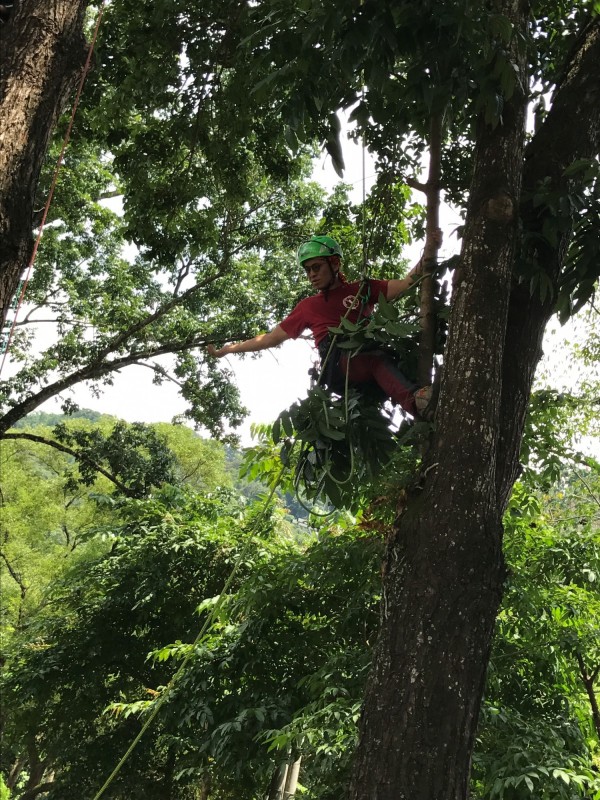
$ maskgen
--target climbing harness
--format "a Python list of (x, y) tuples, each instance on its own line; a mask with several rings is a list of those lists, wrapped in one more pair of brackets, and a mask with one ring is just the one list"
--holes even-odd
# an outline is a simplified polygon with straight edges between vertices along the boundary
[[(319, 374), (316, 370), (311, 370), (310, 374), (316, 379), (315, 384), (325, 387), (336, 394), (341, 395), (345, 388), (346, 384), (340, 362), (344, 354), (348, 355), (348, 351), (344, 351), (339, 345), (341, 338), (341, 334), (330, 334), (320, 341), (317, 349), (320, 357), (321, 369)], [(342, 326), (351, 311), (356, 309), (356, 304), (359, 303), (357, 323), (366, 318), (363, 312), (369, 302), (371, 294), (371, 286), (368, 278), (363, 277), (359, 286), (354, 303), (348, 309), (341, 321)]]
[(92, 37), (74, 101), (70, 118), (54, 171), (38, 232), (28, 265), (24, 271), (24, 276), (19, 280), (16, 292), (9, 309), (14, 310), (14, 317), (10, 322), (6, 320), (3, 326), (6, 331), (0, 330), (0, 352), (2, 359), (0, 366), (0, 374), (2, 373), (12, 340), (17, 322), (18, 314), (23, 301), (33, 268), (57, 182), (59, 173), (70, 138), (84, 83), (91, 65), (91, 61), (105, 7), (106, 0), (101, 0)]
[[(303, 403), (306, 419), (302, 420), (302, 408), (298, 407), (296, 435), (301, 441), (301, 448), (295, 471), (294, 487), (298, 501), (303, 505), (300, 491), (313, 502), (322, 495), (332, 501), (334, 495), (347, 497), (345, 490), (355, 476), (357, 455), (360, 451), (361, 469), (381, 468), (391, 454), (392, 438), (389, 428), (389, 421), (382, 424), (381, 414), (369, 417), (366, 408), (358, 406), (359, 398), (366, 396), (364, 391), (353, 393), (351, 410), (349, 378), (351, 359), (361, 352), (378, 349), (381, 345), (375, 341), (359, 343), (356, 347), (349, 346), (345, 329), (349, 311), (357, 307), (353, 304), (341, 320), (338, 328), (319, 343), (320, 369), (314, 368), (310, 371), (313, 381), (309, 395)], [(362, 244), (362, 260), (361, 281), (357, 296), (360, 302), (357, 324), (367, 319), (364, 312), (370, 300), (371, 284), (368, 275), (368, 244), (366, 232), (366, 143), (364, 133), (362, 139), (362, 210), (361, 214)], [(327, 253), (317, 251), (316, 242), (338, 247), (335, 240), (324, 241), (325, 237), (314, 237), (311, 241), (300, 248), (298, 256), (301, 264), (301, 250), (304, 260)], [(368, 418), (372, 435), (364, 437), (361, 428), (351, 424), (355, 418), (366, 424)], [(311, 412), (324, 417), (324, 425), (311, 418)], [(361, 90), (361, 101), (365, 102), (364, 80)], [(324, 396), (317, 393), (322, 389), (328, 390)], [(337, 405), (331, 395), (338, 395)], [(330, 253), (342, 254), (338, 251), (330, 249)], [(334, 472), (333, 461), (338, 465)]]

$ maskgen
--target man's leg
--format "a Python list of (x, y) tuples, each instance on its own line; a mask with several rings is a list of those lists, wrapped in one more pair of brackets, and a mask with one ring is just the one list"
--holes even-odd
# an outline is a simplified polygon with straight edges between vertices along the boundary
[(353, 357), (342, 356), (340, 363), (342, 370), (349, 369), (348, 376), (349, 382), (354, 385), (358, 385), (373, 382), (380, 387), (393, 402), (398, 404), (412, 416), (416, 416), (416, 409), (414, 396), (417, 386), (407, 379), (399, 369), (388, 359), (384, 356), (373, 353), (361, 353)]

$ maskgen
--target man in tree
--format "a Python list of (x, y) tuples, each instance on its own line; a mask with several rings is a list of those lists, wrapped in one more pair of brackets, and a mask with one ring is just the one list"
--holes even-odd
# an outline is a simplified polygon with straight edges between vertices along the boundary
[[(418, 388), (397, 367), (390, 358), (380, 351), (363, 352), (351, 356), (336, 348), (329, 331), (338, 325), (343, 317), (354, 323), (371, 314), (380, 294), (390, 301), (396, 299), (413, 285), (422, 268), (421, 259), (406, 277), (401, 279), (382, 280), (366, 278), (360, 281), (349, 282), (341, 270), (342, 250), (337, 241), (329, 236), (314, 236), (299, 246), (297, 259), (316, 293), (299, 302), (288, 316), (270, 331), (240, 342), (228, 344), (217, 350), (212, 344), (208, 346), (209, 355), (219, 358), (231, 353), (252, 352), (275, 347), (290, 338), (298, 338), (304, 330), (310, 329), (323, 363), (323, 380), (334, 392), (343, 393), (347, 375), (349, 385), (360, 387), (375, 385), (411, 415), (425, 415), (431, 396), (431, 387)], [(437, 238), (441, 242), (441, 231)]]

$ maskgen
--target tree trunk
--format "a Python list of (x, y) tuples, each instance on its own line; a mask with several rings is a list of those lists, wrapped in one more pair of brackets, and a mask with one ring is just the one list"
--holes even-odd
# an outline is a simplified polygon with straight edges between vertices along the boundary
[(270, 783), (267, 795), (267, 800), (282, 800), (286, 784), (288, 772), (288, 764), (285, 763), (278, 766), (273, 775)]
[[(546, 323), (552, 311), (551, 301), (542, 302), (526, 283), (511, 285), (521, 177), (529, 198), (538, 181), (549, 175), (554, 187), (567, 194), (570, 187), (563, 170), (575, 159), (594, 156), (600, 148), (600, 20), (596, 20), (586, 31), (545, 122), (523, 156), (523, 94), (515, 96), (504, 108), (502, 125), (480, 132), (448, 342), (436, 430), (422, 488), (413, 492), (388, 547), (381, 615), (381, 630), (360, 724), (360, 738), (350, 795), (353, 800), (431, 800), (467, 798), (471, 755), (497, 609), (501, 598), (504, 569), (501, 550), (502, 516), (519, 470), (519, 453), (528, 400)], [(562, 230), (557, 248), (546, 247), (538, 256), (555, 285), (565, 257), (569, 235), (568, 226)], [(523, 225), (529, 232), (541, 229), (546, 212), (525, 200), (519, 209)], [(522, 33), (525, 23), (516, 1), (502, 10)], [(516, 52), (510, 61), (520, 63)]]
[(274, 773), (270, 783), (267, 795), (267, 800), (293, 800), (297, 789), (299, 775), (301, 763), (301, 756), (296, 759), (280, 765)]
[[(519, 227), (519, 209), (524, 141), (525, 94), (518, 86), (497, 127), (482, 126), (478, 137), (463, 248), (451, 318), (437, 422), (424, 489), (414, 492), (389, 544), (384, 579), (380, 633), (360, 724), (360, 738), (350, 795), (353, 800), (431, 800), (467, 798), (471, 756), (497, 609), (505, 574), (501, 547), (502, 527), (496, 492), (496, 455), (502, 382), (502, 361), (514, 256)], [(508, 0), (503, 11), (522, 32), (526, 23), (517, 0)], [(512, 57), (524, 82), (523, 57), (514, 50)]]
[(38, 750), (34, 735), (30, 735), (27, 742), (28, 758), (28, 779), (22, 796), (22, 800), (33, 800), (37, 795), (47, 791), (53, 786), (53, 781), (43, 781), (47, 765), (39, 756)]
[(33, 0), (20, 0), (14, 7), (8, 23), (1, 27), (0, 102), (1, 135), (0, 158), (0, 326), (4, 321), (23, 272), (28, 265), (33, 246), (32, 235), (34, 208), (40, 173), (47, 151), (52, 130), (75, 84), (86, 55), (83, 31), (84, 13), (90, 0), (55, 0), (48, 2)]

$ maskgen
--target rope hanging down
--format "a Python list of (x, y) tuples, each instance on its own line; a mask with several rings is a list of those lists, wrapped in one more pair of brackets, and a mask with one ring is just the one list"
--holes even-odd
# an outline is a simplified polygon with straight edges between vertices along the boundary
[[(224, 602), (226, 595), (251, 544), (250, 539), (248, 544), (243, 548), (211, 611), (185, 657), (159, 698), (155, 701), (154, 706), (140, 730), (101, 788), (91, 800), (99, 800), (120, 772), (136, 747), (155, 719), (191, 660), (198, 645), (213, 623)], [(362, 188), (363, 202), (362, 225), (362, 272), (360, 288), (358, 293), (359, 299), (362, 295), (365, 285), (368, 286), (368, 272), (366, 226), (366, 163), (366, 146), (363, 134), (362, 147)], [(263, 508), (256, 521), (256, 526), (262, 521), (290, 462), (291, 451), (298, 440), (294, 440), (268, 495)], [(321, 381), (328, 361), (332, 354), (338, 334), (334, 334), (322, 362), (317, 384)], [(354, 464), (350, 463), (350, 472), (344, 483), (352, 479)], [(345, 383), (346, 403), (348, 390), (348, 375), (346, 375)], [(351, 310), (350, 306), (342, 319), (346, 319)], [(344, 413), (348, 416), (347, 406)], [(364, 102), (364, 86), (362, 92)], [(348, 353), (351, 358), (353, 353)]]
[[(362, 279), (365, 280), (367, 276), (368, 266), (368, 252), (366, 234), (366, 136), (364, 130), (361, 137), (362, 153)], [(363, 79), (361, 90), (361, 101), (364, 108), (365, 102), (365, 88)]]
[(59, 172), (63, 162), (64, 156), (71, 134), (84, 83), (91, 65), (91, 61), (98, 33), (104, 10), (106, 0), (101, 1), (94, 30), (77, 90), (70, 118), (61, 149), (54, 171), (38, 232), (27, 268), (25, 278), (19, 282), (20, 289), (13, 319), (3, 350), (3, 356), (0, 365), (0, 375), (4, 367), (16, 326), (18, 314), (23, 301), (38, 250), (57, 182)]
[[(248, 545), (242, 551), (223, 587), (216, 602), (196, 638), (192, 644), (190, 650), (169, 682), (161, 696), (155, 702), (154, 707), (140, 730), (124, 754), (103, 785), (92, 800), (99, 800), (117, 776), (146, 732), (152, 724), (194, 654), (196, 647), (209, 629), (222, 605), (227, 592), (231, 585), (239, 567), (243, 562)], [(364, 215), (365, 171), (364, 142), (363, 143), (363, 164), (362, 168), (363, 204), (363, 276), (361, 286), (361, 291), (367, 279), (366, 274), (367, 262)], [(287, 468), (289, 461), (285, 462), (282, 466), (278, 476), (271, 489), (256, 523), (262, 521)], [(336, 337), (334, 337), (321, 368), (320, 380), (335, 342)], [(349, 308), (343, 318), (347, 317), (351, 309)]]
[[(211, 611), (196, 638), (191, 645), (190, 650), (169, 682), (161, 695), (155, 702), (154, 707), (140, 730), (121, 759), (98, 792), (94, 795), (93, 800), (99, 800), (106, 790), (117, 776), (169, 697), (174, 687), (193, 656), (196, 648), (213, 623), (224, 602), (227, 592), (231, 586), (240, 566), (243, 564), (253, 540), (249, 539), (245, 547), (243, 547)], [(283, 464), (278, 476), (273, 485), (266, 499), (262, 510), (255, 523), (255, 528), (262, 522), (281, 481), (287, 465)]]

